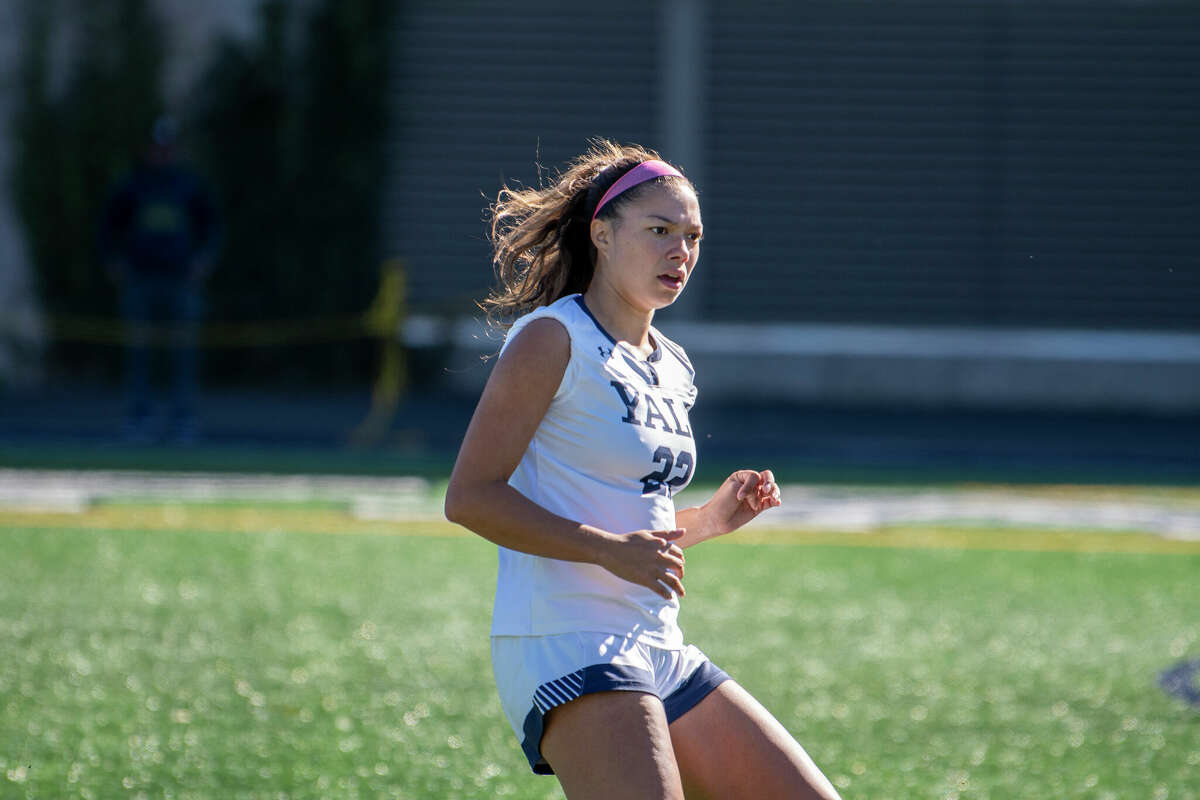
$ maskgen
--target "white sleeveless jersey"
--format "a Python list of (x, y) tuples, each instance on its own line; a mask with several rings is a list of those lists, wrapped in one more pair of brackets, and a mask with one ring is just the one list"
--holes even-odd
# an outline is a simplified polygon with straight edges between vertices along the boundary
[[(570, 337), (570, 357), (562, 381), (509, 484), (535, 503), (562, 517), (619, 534), (639, 530), (670, 530), (676, 526), (673, 495), (690, 483), (695, 467), (695, 448), (687, 414), (696, 396), (693, 369), (682, 349), (652, 328), (651, 337), (656, 349), (647, 359), (615, 341), (592, 316), (580, 295), (571, 295), (518, 319), (507, 335), (506, 346), (530, 321), (549, 316), (564, 325)], [(660, 647), (681, 647), (683, 642), (677, 622), (679, 599), (666, 600), (648, 589), (617, 577), (600, 566), (539, 557), (501, 547), (492, 636), (548, 635), (578, 631), (601, 632), (633, 637)]]

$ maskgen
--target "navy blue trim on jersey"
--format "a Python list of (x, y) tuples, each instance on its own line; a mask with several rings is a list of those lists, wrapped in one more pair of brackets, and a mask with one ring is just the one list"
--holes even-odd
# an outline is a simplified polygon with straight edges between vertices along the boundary
[(663, 700), (668, 723), (672, 723), (689, 711), (722, 683), (731, 679), (729, 675), (709, 661), (705, 661), (677, 690)]
[(593, 314), (587, 306), (581, 294), (575, 297), (576, 302), (593, 322), (602, 334), (612, 343), (616, 345), (617, 341), (603, 326)]
[(534, 773), (546, 775), (555, 774), (540, 752), (540, 745), (544, 730), (544, 716), (553, 708), (587, 694), (611, 691), (638, 691), (655, 695), (655, 688), (652, 674), (647, 671), (626, 666), (610, 664), (598, 664), (589, 666), (538, 687), (534, 694), (534, 704), (527, 715), (523, 727), (524, 736), (521, 746)]
[(632, 357), (623, 350), (621, 354), (627, 365), (637, 373), (648, 385), (655, 386), (659, 386), (660, 382), (658, 374), (653, 365), (653, 364), (641, 361)]
[[(554, 708), (587, 694), (612, 691), (634, 691), (657, 695), (652, 674), (647, 671), (623, 665), (602, 664), (589, 666), (541, 685), (535, 690), (533, 705), (526, 717), (523, 726), (524, 737), (521, 746), (534, 774), (553, 775), (553, 770), (541, 755), (540, 744), (544, 733), (545, 715)], [(729, 675), (709, 661), (704, 661), (680, 687), (662, 701), (669, 724), (682, 717), (722, 683), (731, 679)]]
[[(604, 327), (594, 315), (585, 303), (581, 293), (574, 298), (578, 304), (592, 321), (600, 332), (615, 346), (620, 344)], [(662, 349), (656, 336), (651, 338), (655, 346), (654, 351), (644, 358), (645, 361), (652, 362), (656, 362), (662, 358)]]

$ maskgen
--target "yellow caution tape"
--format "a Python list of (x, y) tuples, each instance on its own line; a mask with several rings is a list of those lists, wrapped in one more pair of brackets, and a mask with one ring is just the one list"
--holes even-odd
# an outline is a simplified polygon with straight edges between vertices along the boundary
[(406, 286), (403, 265), (399, 260), (390, 260), (384, 264), (380, 286), (372, 306), (364, 313), (364, 320), (369, 329), (380, 338), (382, 348), (380, 363), (372, 393), (372, 404), (367, 416), (350, 435), (350, 443), (363, 446), (378, 442), (390, 428), (398, 405), (407, 387), (407, 365), (406, 352), (397, 339), (396, 333), (406, 313)]
[(192, 345), (208, 348), (274, 346), (303, 343), (345, 341), (363, 338), (378, 338), (381, 345), (380, 361), (372, 391), (372, 404), (367, 416), (350, 435), (351, 444), (363, 446), (378, 442), (388, 430), (407, 387), (407, 357), (400, 339), (400, 327), (406, 316), (406, 286), (403, 262), (397, 258), (383, 263), (380, 285), (370, 306), (364, 312), (330, 317), (238, 323), (206, 323), (189, 326), (162, 324), (131, 324), (107, 318), (65, 315), (50, 318), (50, 336), (56, 340), (100, 344), (165, 347)]
[(169, 347), (184, 343), (192, 336), (198, 346), (219, 347), (275, 346), (296, 343), (350, 340), (378, 334), (362, 313), (350, 315), (270, 322), (214, 323), (198, 324), (192, 334), (183, 326), (164, 324), (153, 325), (124, 323), (105, 318), (66, 315), (53, 317), (50, 321), (51, 337), (58, 340), (101, 344)]

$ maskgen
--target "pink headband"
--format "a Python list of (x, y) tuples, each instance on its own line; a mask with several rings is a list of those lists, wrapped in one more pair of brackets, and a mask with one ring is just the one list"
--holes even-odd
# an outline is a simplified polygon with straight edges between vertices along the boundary
[(631, 169), (619, 178), (607, 191), (600, 200), (592, 216), (593, 221), (601, 209), (608, 203), (624, 192), (637, 185), (656, 178), (666, 176), (684, 177), (680, 172), (670, 165), (660, 160), (650, 160), (641, 163)]

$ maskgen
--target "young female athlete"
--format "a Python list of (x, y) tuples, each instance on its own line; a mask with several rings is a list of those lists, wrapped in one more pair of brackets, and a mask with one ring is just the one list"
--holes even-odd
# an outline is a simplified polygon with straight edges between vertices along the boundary
[(676, 619), (684, 592), (684, 549), (736, 529), (782, 501), (770, 470), (733, 472), (704, 506), (675, 510), (672, 497), (691, 480), (696, 461), (688, 414), (696, 396), (693, 369), (682, 349), (651, 326), (654, 312), (677, 299), (696, 266), (703, 229), (696, 192), (684, 175), (645, 149), (598, 141), (548, 187), (502, 191), (491, 211), (495, 260), (502, 285), (486, 302), (500, 317), (516, 317), (464, 438), (446, 495), (446, 516), (499, 546), (499, 571), (492, 634), (493, 663), (502, 705), (534, 772), (556, 774), (569, 798), (836, 798), (838, 794), (787, 730), (760, 704), (694, 647), (685, 644)]

